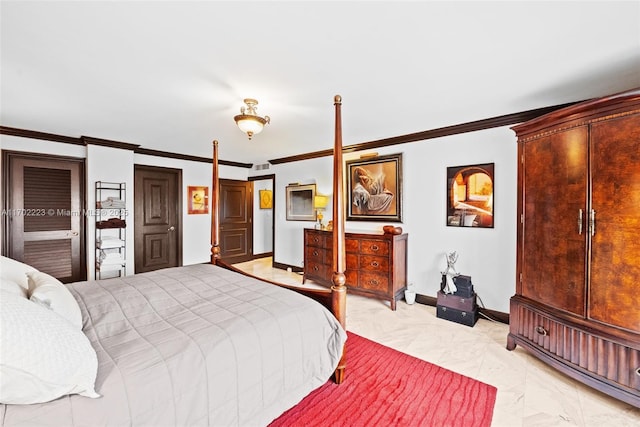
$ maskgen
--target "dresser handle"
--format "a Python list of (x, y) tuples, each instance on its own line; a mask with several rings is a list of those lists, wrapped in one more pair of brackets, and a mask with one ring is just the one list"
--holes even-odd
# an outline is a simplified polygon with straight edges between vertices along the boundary
[(543, 327), (541, 326), (537, 326), (535, 330), (538, 334), (545, 336), (549, 335), (548, 334), (548, 331)]
[(635, 374), (638, 376), (640, 376), (640, 367), (636, 369)]
[(370, 280), (370, 284), (377, 285), (380, 283), (378, 281), (374, 279), (375, 280)]
[(317, 251), (318, 250), (314, 250), (313, 254), (314, 256), (318, 256), (319, 255)]
[(379, 263), (377, 261), (373, 261), (372, 263), (371, 261), (371, 266), (375, 267), (379, 267)]
[(373, 251), (376, 251), (380, 248), (376, 245), (372, 245), (371, 248)]
[(319, 267), (317, 266), (312, 267), (314, 268), (314, 271), (318, 271), (319, 269)]

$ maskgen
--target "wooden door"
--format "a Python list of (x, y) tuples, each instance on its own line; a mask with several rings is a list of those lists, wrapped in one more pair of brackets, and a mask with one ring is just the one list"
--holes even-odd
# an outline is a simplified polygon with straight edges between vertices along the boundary
[(10, 215), (6, 216), (5, 231), (3, 246), (7, 256), (30, 265), (67, 283), (86, 279), (86, 268), (84, 239), (85, 231), (85, 205), (84, 160), (43, 155), (34, 155), (6, 152), (4, 159), (6, 170), (4, 186), (5, 205)]
[(227, 262), (234, 263), (249, 261), (252, 257), (252, 215), (253, 209), (252, 182), (220, 179), (219, 213), (220, 217), (220, 244), (221, 258)]
[(640, 114), (593, 123), (591, 133), (592, 208), (594, 213), (594, 227), (591, 231), (592, 239), (590, 278), (590, 292), (588, 315), (591, 319), (635, 331), (640, 331), (640, 309), (638, 305), (640, 290)]
[(522, 225), (522, 245), (519, 252), (521, 267), (522, 295), (538, 302), (582, 316), (585, 315), (586, 254), (587, 231), (586, 227), (588, 132), (586, 127), (578, 127), (571, 130), (552, 134), (524, 143), (522, 200), (523, 200), (524, 221)]
[(176, 169), (142, 166), (136, 164), (134, 174), (134, 219), (135, 273), (143, 272), (181, 265), (182, 252), (181, 201), (181, 171)]

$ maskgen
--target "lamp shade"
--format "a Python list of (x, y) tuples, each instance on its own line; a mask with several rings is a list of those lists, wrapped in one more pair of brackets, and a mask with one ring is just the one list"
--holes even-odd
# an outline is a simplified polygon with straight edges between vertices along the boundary
[(314, 208), (317, 209), (325, 209), (328, 203), (329, 197), (325, 195), (316, 195), (314, 199)]
[(261, 132), (265, 124), (270, 123), (270, 116), (260, 117), (256, 112), (258, 101), (247, 97), (244, 101), (247, 107), (241, 107), (241, 114), (234, 116), (234, 119), (237, 125), (248, 137), (251, 141), (252, 136)]
[(266, 124), (266, 120), (258, 116), (248, 115), (239, 115), (234, 117), (237, 124), (240, 129), (245, 133), (253, 135), (260, 133), (263, 129), (264, 125)]

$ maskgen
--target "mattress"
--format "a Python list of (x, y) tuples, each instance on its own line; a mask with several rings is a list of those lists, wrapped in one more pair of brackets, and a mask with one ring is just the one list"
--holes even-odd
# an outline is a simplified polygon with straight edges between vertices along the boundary
[(75, 395), (65, 396), (48, 403), (28, 405), (0, 405), (0, 420), (3, 426), (255, 426), (265, 426), (329, 379), (337, 366), (346, 340), (346, 333), (332, 314), (320, 304), (297, 293), (209, 264), (199, 264), (150, 272), (122, 278), (72, 283), (68, 287), (81, 307), (84, 331), (98, 355), (98, 371), (95, 390), (103, 397), (95, 399)]

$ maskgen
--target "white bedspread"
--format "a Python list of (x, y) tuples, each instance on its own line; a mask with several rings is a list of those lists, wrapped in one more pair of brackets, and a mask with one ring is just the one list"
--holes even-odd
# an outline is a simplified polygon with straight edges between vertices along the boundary
[(95, 399), (72, 395), (45, 404), (29, 405), (0, 405), (0, 420), (3, 426), (33, 425), (64, 426), (264, 426), (330, 378), (340, 358), (346, 334), (332, 314), (319, 304), (294, 292), (261, 282), (209, 264), (201, 264), (156, 271), (123, 278), (75, 283), (68, 286), (81, 307), (85, 332), (97, 353), (99, 363), (96, 390), (103, 397)]

